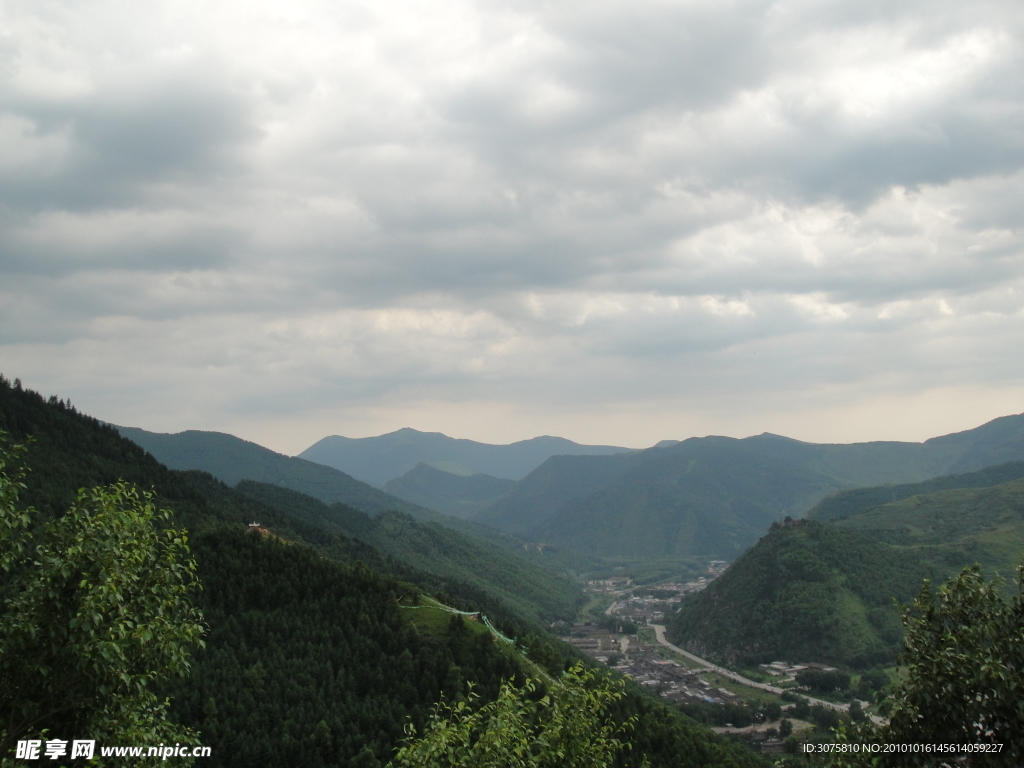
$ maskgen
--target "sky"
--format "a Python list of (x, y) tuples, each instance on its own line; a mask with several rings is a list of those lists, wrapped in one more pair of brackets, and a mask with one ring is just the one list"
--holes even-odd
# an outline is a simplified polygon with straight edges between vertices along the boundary
[(1018, 1), (667, 1), (317, 0), (193, 2), (0, 0), (0, 373), (109, 422), (166, 432), (197, 428), (229, 432), (292, 455), (330, 433), (359, 438), (407, 427), (500, 444), (549, 433), (583, 442), (641, 447), (696, 435), (772, 432), (810, 441), (921, 440), (1024, 410), (1024, 5)]

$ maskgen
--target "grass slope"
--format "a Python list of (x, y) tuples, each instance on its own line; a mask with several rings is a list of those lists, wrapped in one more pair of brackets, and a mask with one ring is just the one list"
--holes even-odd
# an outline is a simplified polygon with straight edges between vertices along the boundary
[(962, 488), (914, 496), (884, 505), (863, 510), (833, 522), (837, 530), (865, 533), (916, 554), (950, 573), (968, 564), (979, 563), (990, 573), (997, 571), (1008, 576), (1019, 563), (1024, 549), (1024, 478), (985, 488)]

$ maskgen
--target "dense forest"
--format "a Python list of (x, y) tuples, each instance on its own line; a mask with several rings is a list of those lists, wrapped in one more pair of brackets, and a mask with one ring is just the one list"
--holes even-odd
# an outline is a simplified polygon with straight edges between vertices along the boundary
[[(0, 378), (0, 429), (19, 441), (30, 440), (23, 461), (30, 471), (20, 503), (34, 506), (33, 530), (60, 516), (74, 502), (77, 489), (123, 480), (156, 493), (158, 505), (174, 510), (173, 526), (187, 528), (203, 588), (194, 598), (209, 628), (204, 647), (193, 654), (191, 676), (164, 683), (158, 694), (172, 696), (171, 717), (198, 731), (201, 742), (214, 748), (207, 766), (386, 765), (399, 744), (405, 723), (422, 724), (436, 701), (465, 695), (471, 681), (484, 702), (494, 697), (501, 680), (557, 675), (578, 657), (574, 651), (499, 599), (473, 585), (427, 573), (307, 514), (289, 514), (284, 504), (265, 504), (254, 487), (244, 494), (201, 472), (170, 471), (112, 428), (82, 414), (54, 396), (48, 399)], [(618, 723), (636, 717), (629, 748), (616, 758), (620, 766), (756, 766), (762, 758), (717, 736), (675, 710), (631, 687), (611, 713)], [(515, 647), (499, 641), (477, 621), (431, 608), (434, 599), (450, 606), (484, 612), (502, 633), (516, 639)], [(265, 532), (251, 532), (247, 524), (256, 519)]]
[(923, 579), (943, 574), (912, 551), (903, 551), (869, 533), (841, 530), (807, 519), (773, 525), (768, 534), (704, 591), (688, 597), (669, 623), (669, 634), (673, 641), (708, 657), (748, 666), (780, 659), (834, 663), (859, 668), (892, 663), (900, 646), (902, 630), (892, 598), (907, 602), (917, 593)]

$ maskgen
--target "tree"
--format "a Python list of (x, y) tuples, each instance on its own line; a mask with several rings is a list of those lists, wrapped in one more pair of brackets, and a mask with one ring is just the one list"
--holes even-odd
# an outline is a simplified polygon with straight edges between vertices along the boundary
[(510, 681), (503, 684), (496, 700), (476, 709), (472, 707), (473, 693), (470, 701), (438, 705), (422, 736), (418, 737), (412, 725), (407, 726), (408, 739), (390, 764), (392, 768), (601, 768), (612, 764), (615, 757), (626, 745), (619, 739), (633, 727), (633, 719), (617, 726), (609, 716), (609, 706), (623, 696), (622, 687), (577, 665), (564, 673), (554, 693), (538, 697), (538, 684), (528, 679), (520, 689)]
[(1024, 570), (1018, 567), (1018, 592), (1009, 602), (1002, 596), (1001, 580), (986, 582), (978, 565), (966, 569), (934, 592), (926, 581), (912, 608), (901, 612), (907, 631), (903, 659), (908, 677), (891, 693), (889, 739), (933, 743), (1003, 743), (1001, 759), (1016, 765), (1024, 758), (1024, 605), (1020, 591)]
[(860, 722), (864, 720), (866, 716), (859, 701), (855, 699), (850, 703), (848, 711), (850, 718), (853, 722)]
[[(889, 724), (879, 727), (863, 722), (841, 736), (853, 742), (873, 741), (893, 744), (1002, 745), (999, 752), (967, 755), (982, 765), (1020, 765), (1024, 757), (1024, 599), (1019, 588), (1024, 585), (1024, 567), (1018, 569), (1018, 591), (1010, 600), (1003, 597), (1000, 579), (986, 583), (977, 564), (962, 571), (935, 591), (927, 580), (912, 607), (902, 609), (902, 619), (906, 628), (905, 651), (900, 660), (906, 667), (905, 679), (893, 685), (887, 705)], [(878, 764), (903, 766), (948, 764), (956, 753), (904, 752), (876, 757)], [(836, 760), (837, 765), (859, 765), (853, 756)]]
[(832, 671), (826, 671), (807, 669), (797, 673), (796, 678), (797, 683), (814, 691), (829, 693), (846, 690), (850, 687), (850, 674), (836, 670)]
[(205, 631), (201, 615), (189, 598), (199, 586), (185, 533), (169, 528), (171, 512), (156, 509), (152, 493), (142, 493), (123, 483), (80, 491), (73, 506), (63, 516), (46, 524), (38, 538), (31, 535), (35, 510), (18, 510), (18, 491), (24, 488), (23, 473), (7, 473), (7, 467), (23, 448), (9, 445), (0, 433), (0, 587), (7, 598), (0, 619), (0, 759), (10, 754), (16, 741), (46, 734), (53, 738), (89, 738), (103, 744), (195, 743), (196, 735), (166, 720), (168, 701), (159, 701), (150, 686), (189, 669), (188, 655)]

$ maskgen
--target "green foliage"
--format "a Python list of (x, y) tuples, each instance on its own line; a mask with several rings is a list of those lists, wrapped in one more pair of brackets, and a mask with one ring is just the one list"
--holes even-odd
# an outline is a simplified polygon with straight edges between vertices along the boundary
[(598, 620), (597, 625), (618, 634), (632, 635), (637, 633), (639, 628), (636, 623), (626, 618), (617, 615), (603, 614)]
[(861, 700), (870, 701), (874, 699), (876, 693), (884, 690), (889, 685), (889, 677), (884, 670), (876, 668), (865, 672), (861, 675), (856, 687), (855, 696)]
[(848, 690), (850, 686), (850, 674), (840, 671), (826, 671), (811, 669), (806, 669), (797, 673), (796, 678), (797, 683), (819, 693), (831, 693)]
[(1024, 569), (1018, 569), (1018, 592), (1008, 600), (1003, 596), (1000, 581), (986, 582), (977, 566), (969, 567), (934, 591), (927, 581), (912, 607), (904, 608), (901, 616), (907, 628), (903, 657), (906, 673), (882, 704), (890, 720), (882, 727), (864, 722), (839, 735), (842, 740), (861, 743), (951, 745), (951, 751), (882, 753), (873, 763), (857, 755), (845, 755), (833, 761), (836, 766), (880, 765), (885, 766), (946, 766), (962, 751), (957, 745), (1002, 745), (996, 752), (970, 756), (986, 765), (1020, 765), (1024, 754), (1024, 643), (1024, 599), (1019, 591)]
[(520, 687), (506, 681), (495, 700), (478, 708), (472, 706), (474, 697), (471, 692), (469, 701), (438, 705), (422, 736), (417, 738), (417, 730), (411, 724), (407, 730), (409, 740), (398, 752), (391, 764), (395, 768), (528, 768), (603, 768), (611, 765), (617, 753), (628, 746), (623, 739), (634, 725), (633, 719), (619, 725), (610, 716), (609, 705), (623, 696), (621, 687), (576, 665), (564, 674), (559, 684), (546, 695), (537, 697), (537, 684), (529, 679)]
[(1018, 569), (1017, 594), (1008, 600), (1002, 594), (999, 580), (986, 582), (978, 567), (969, 567), (935, 591), (926, 583), (911, 609), (904, 609), (903, 620), (907, 627), (906, 650), (901, 659), (908, 669), (905, 679), (895, 686), (890, 697), (889, 725), (883, 733), (889, 741), (917, 741), (925, 743), (1003, 743), (999, 759), (1006, 764), (1019, 764), (1024, 757), (1024, 632), (1024, 602), (1020, 590), (1023, 571)]
[[(124, 483), (81, 491), (68, 513), (46, 525), (30, 557), (26, 555), (26, 530), (33, 511), (17, 509), (18, 478), (0, 473), (0, 550), (3, 568), (9, 575), (3, 586), (7, 597), (0, 625), (0, 755), (8, 755), (16, 740), (38, 736), (45, 730), (59, 736), (87, 736), (103, 743), (195, 742), (194, 734), (166, 720), (168, 702), (160, 702), (152, 689), (155, 684), (188, 672), (190, 648), (202, 644), (203, 622), (190, 597), (199, 585), (185, 534), (170, 528), (170, 512), (156, 510), (152, 494), (141, 493)], [(0, 468), (5, 466), (10, 455), (0, 457)]]
[(863, 721), (866, 717), (861, 704), (858, 700), (853, 700), (850, 704), (848, 712), (851, 720), (856, 723)]

